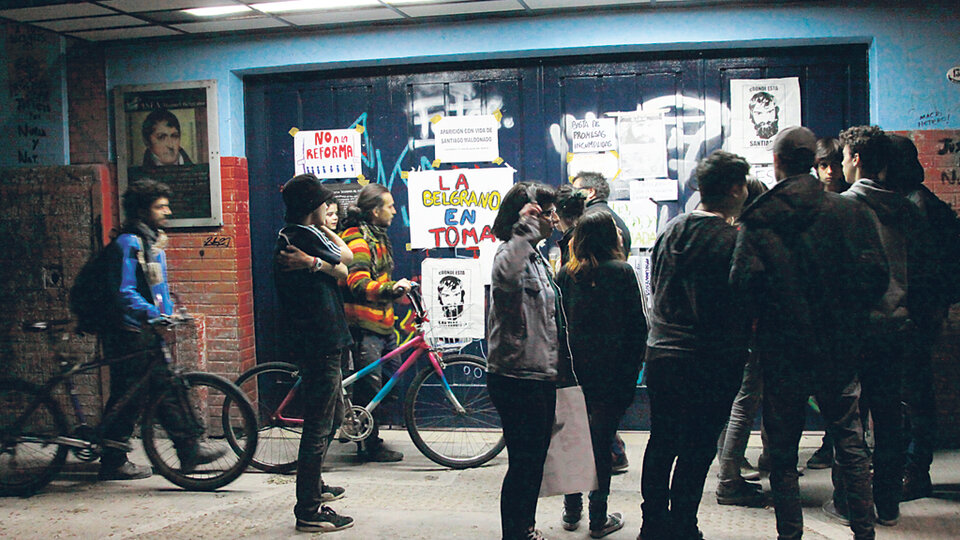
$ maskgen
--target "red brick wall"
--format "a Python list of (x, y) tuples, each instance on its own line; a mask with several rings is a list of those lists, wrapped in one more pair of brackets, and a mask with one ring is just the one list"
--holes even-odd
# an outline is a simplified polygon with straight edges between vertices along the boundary
[(205, 319), (206, 349), (206, 370), (234, 380), (240, 373), (256, 364), (253, 315), (252, 272), (250, 246), (249, 197), (246, 158), (221, 157), (221, 180), (224, 226), (217, 228), (168, 232), (171, 241), (167, 250), (170, 287), (189, 312), (203, 315)]
[(97, 45), (72, 43), (67, 51), (68, 121), (71, 164), (100, 164), (109, 162), (108, 150), (109, 129), (107, 112), (108, 108), (103, 49)]

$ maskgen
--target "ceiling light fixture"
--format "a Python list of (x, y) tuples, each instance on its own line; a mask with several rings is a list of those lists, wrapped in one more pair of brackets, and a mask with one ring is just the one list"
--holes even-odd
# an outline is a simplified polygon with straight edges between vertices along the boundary
[(289, 12), (296, 11), (311, 11), (330, 10), (361, 7), (383, 6), (378, 0), (290, 0), (288, 1), (272, 2), (251, 4), (251, 7), (259, 11), (271, 13)]
[(251, 11), (250, 7), (242, 5), (225, 5), (223, 6), (219, 6), (199, 8), (187, 9), (183, 11), (192, 15), (203, 17), (208, 17), (231, 14), (243, 12)]

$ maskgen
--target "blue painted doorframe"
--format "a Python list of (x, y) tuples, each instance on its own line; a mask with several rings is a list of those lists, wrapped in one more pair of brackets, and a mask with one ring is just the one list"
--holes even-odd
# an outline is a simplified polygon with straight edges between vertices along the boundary
[[(838, 46), (639, 54), (402, 66), (245, 77), (246, 146), (249, 165), (251, 228), (257, 350), (259, 363), (274, 360), (277, 343), (277, 304), (272, 279), (272, 251), (277, 230), (282, 226), (283, 205), (278, 189), (293, 173), (291, 128), (308, 129), (363, 127), (363, 176), (391, 188), (399, 213), (389, 231), (394, 245), (397, 277), (416, 277), (425, 254), (404, 249), (409, 241), (406, 182), (400, 171), (431, 168), (433, 150), (429, 119), (435, 115), (504, 114), (499, 134), (501, 157), (517, 171), (516, 178), (540, 180), (557, 186), (566, 179), (567, 121), (616, 111), (664, 109), (668, 120), (669, 177), (682, 181), (680, 201), (664, 205), (662, 220), (681, 212), (693, 192), (686, 185), (697, 160), (721, 146), (729, 125), (729, 79), (797, 76), (800, 80), (803, 123), (821, 136), (836, 135), (843, 127), (868, 122), (867, 49), (859, 44)], [(638, 402), (624, 421), (624, 427), (647, 428), (646, 402)], [(432, 250), (430, 256), (462, 256), (453, 250)]]

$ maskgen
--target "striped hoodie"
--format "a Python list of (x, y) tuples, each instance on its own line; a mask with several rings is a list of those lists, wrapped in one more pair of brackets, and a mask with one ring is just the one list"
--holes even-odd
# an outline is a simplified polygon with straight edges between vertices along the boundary
[(353, 261), (348, 268), (344, 309), (348, 323), (352, 327), (359, 327), (378, 334), (391, 334), (394, 330), (394, 320), (393, 301), (396, 296), (393, 291), (395, 281), (391, 280), (392, 263), (387, 246), (370, 237), (365, 238), (359, 227), (350, 227), (342, 232), (341, 236), (353, 254)]

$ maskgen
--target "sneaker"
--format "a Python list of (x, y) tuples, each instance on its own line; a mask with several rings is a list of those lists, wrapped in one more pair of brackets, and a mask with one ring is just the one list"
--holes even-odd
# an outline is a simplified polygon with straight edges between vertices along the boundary
[(398, 462), (403, 460), (404, 456), (402, 452), (389, 449), (385, 445), (381, 444), (374, 447), (368, 448), (362, 451), (358, 452), (358, 458), (364, 462)]
[(178, 450), (178, 456), (180, 460), (180, 470), (184, 473), (190, 473), (194, 471), (197, 466), (207, 464), (215, 461), (227, 453), (228, 449), (224, 447), (218, 448), (214, 448), (209, 445), (199, 444), (190, 445), (183, 451)]
[(806, 467), (810, 469), (827, 469), (832, 467), (833, 461), (833, 452), (832, 448), (821, 447), (807, 460)]
[(102, 481), (146, 479), (152, 476), (152, 468), (148, 466), (141, 466), (133, 463), (128, 460), (118, 466), (113, 467), (101, 465), (98, 475), (98, 479)]
[(876, 523), (883, 526), (892, 527), (897, 525), (899, 521), (900, 515), (899, 509), (895, 508), (891, 510), (884, 510), (877, 506), (877, 516)]
[(321, 488), (321, 495), (323, 503), (330, 502), (343, 498), (345, 494), (345, 490), (343, 487), (333, 486), (328, 485), (324, 484)]
[(298, 517), (296, 521), (296, 530), (303, 532), (330, 532), (342, 530), (353, 526), (354, 520), (350, 517), (338, 515), (335, 511), (326, 506), (322, 506), (319, 512), (313, 515), (302, 518)]
[(627, 457), (625, 453), (612, 453), (612, 461), (611, 474), (619, 474), (623, 473), (627, 471), (629, 467), (629, 462)]
[(741, 464), (740, 469), (741, 476), (744, 480), (755, 481), (759, 480), (761, 475), (759, 469), (751, 465), (748, 460), (744, 457)]
[(611, 513), (613, 514), (608, 514), (604, 523), (597, 527), (595, 527), (591, 522), (590, 531), (590, 538), (601, 538), (618, 530), (622, 529), (624, 525), (624, 521), (620, 513)]
[(850, 521), (847, 515), (836, 508), (834, 501), (831, 499), (825, 503), (822, 507), (823, 512), (829, 517), (843, 525), (848, 526), (850, 525)]
[(531, 529), (527, 534), (526, 540), (546, 540), (541, 531), (536, 529)]
[(932, 496), (932, 483), (928, 472), (923, 473), (910, 471), (905, 474), (903, 480), (903, 487), (901, 501), (909, 501)]
[(582, 516), (582, 507), (568, 507), (565, 505), (562, 510), (562, 514), (561, 516), (563, 529), (569, 531), (573, 531), (577, 529)]
[(744, 481), (732, 487), (728, 487), (721, 483), (716, 490), (717, 504), (750, 507), (763, 507), (765, 500), (761, 484)]

